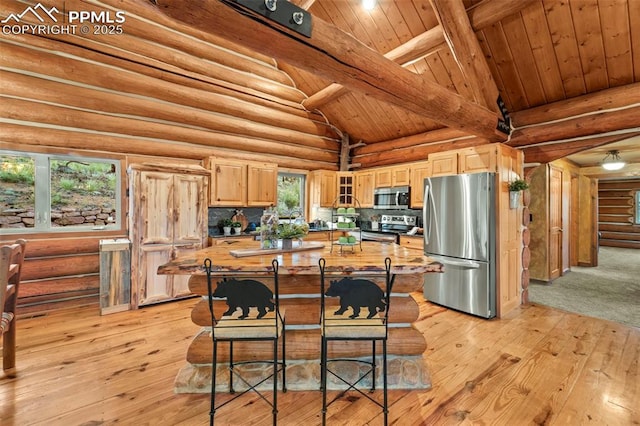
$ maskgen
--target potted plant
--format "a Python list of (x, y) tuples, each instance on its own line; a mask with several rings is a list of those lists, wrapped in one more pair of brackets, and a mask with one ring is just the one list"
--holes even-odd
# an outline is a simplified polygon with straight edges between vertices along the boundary
[(242, 223), (240, 222), (235, 221), (231, 223), (231, 226), (234, 230), (235, 234), (241, 234), (242, 232)]
[(233, 222), (231, 219), (227, 218), (219, 219), (218, 226), (222, 228), (223, 230), (224, 235), (227, 236), (231, 235), (231, 226)]
[(520, 203), (520, 197), (521, 191), (525, 190), (529, 188), (529, 184), (525, 180), (521, 179), (512, 180), (508, 185), (509, 192), (510, 196), (510, 208), (514, 209), (518, 207)]
[(293, 245), (292, 240), (295, 239), (300, 239), (306, 235), (309, 231), (309, 227), (307, 223), (285, 223), (280, 225), (278, 231), (278, 235), (282, 240), (282, 249), (291, 249)]

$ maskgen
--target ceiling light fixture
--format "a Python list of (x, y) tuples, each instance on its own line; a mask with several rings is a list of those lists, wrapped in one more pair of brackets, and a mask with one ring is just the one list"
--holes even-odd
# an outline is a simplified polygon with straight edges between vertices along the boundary
[(377, 1), (375, 0), (362, 0), (362, 5), (365, 10), (372, 10), (375, 8)]
[(602, 163), (602, 167), (606, 170), (613, 171), (622, 169), (625, 165), (625, 162), (620, 159), (618, 150), (611, 150), (607, 152), (607, 153)]

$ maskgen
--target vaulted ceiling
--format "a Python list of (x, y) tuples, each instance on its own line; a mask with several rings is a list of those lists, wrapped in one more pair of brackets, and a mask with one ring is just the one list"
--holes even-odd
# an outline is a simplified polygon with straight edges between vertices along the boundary
[[(352, 143), (363, 142), (353, 150), (353, 162), (368, 166), (408, 160), (451, 147), (488, 142), (492, 139), (475, 128), (466, 128), (463, 123), (475, 119), (474, 108), (459, 108), (465, 102), (491, 112), (500, 119), (494, 96), (500, 95), (512, 119), (512, 133), (504, 142), (524, 149), (526, 162), (545, 162), (599, 146), (622, 141), (634, 148), (640, 128), (640, 1), (634, 0), (379, 0), (375, 8), (367, 12), (358, 0), (293, 0), (297, 5), (309, 11), (314, 21), (311, 39), (296, 35), (270, 20), (254, 16), (252, 20), (235, 11), (228, 14), (219, 5), (203, 7), (194, 17), (206, 21), (210, 31), (275, 57), (279, 67), (287, 72), (308, 98), (302, 102), (309, 109), (321, 111), (329, 121), (350, 136)], [(441, 102), (435, 86), (451, 93), (451, 121), (445, 121), (437, 112), (421, 107), (419, 99), (406, 99), (410, 96), (423, 96), (426, 102)], [(203, 28), (198, 23), (181, 13), (194, 2), (160, 0), (160, 8), (173, 17)], [(211, 13), (236, 21), (236, 31), (226, 35), (220, 21), (209, 21)], [(301, 55), (315, 49), (327, 54), (326, 64), (320, 64)], [(414, 93), (408, 94), (396, 78), (415, 85)], [(396, 70), (395, 63), (421, 78), (412, 79)], [(397, 102), (384, 91), (393, 91), (407, 103)], [(636, 152), (623, 152), (630, 161), (639, 159)], [(330, 61), (335, 58), (348, 66), (346, 71)], [(369, 48), (374, 54), (362, 50), (353, 40)], [(296, 48), (294, 44), (312, 46), (308, 50)]]

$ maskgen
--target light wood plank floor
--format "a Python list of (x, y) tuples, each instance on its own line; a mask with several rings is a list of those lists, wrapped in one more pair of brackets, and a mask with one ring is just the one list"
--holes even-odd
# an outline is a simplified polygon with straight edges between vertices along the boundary
[[(422, 302), (419, 326), (428, 341), (427, 358), (433, 382), (432, 389), (424, 391), (390, 391), (390, 424), (403, 425), (479, 424), (492, 425), (606, 425), (640, 424), (640, 381), (638, 363), (640, 356), (640, 330), (605, 321), (534, 305), (522, 307), (505, 319), (486, 321)], [(188, 344), (199, 328), (190, 322), (190, 311), (196, 301), (191, 299), (100, 317), (96, 307), (67, 310), (18, 321), (17, 377), (3, 375), (0, 381), (0, 425), (208, 425), (209, 395), (178, 395), (173, 393), (173, 380), (184, 359)], [(316, 425), (320, 423), (320, 392), (289, 392), (279, 395), (279, 425)], [(330, 407), (329, 425), (377, 425), (382, 423), (378, 410), (363, 398), (351, 393)], [(258, 397), (249, 394), (220, 410), (215, 423), (222, 425), (254, 425), (271, 424), (270, 409)]]

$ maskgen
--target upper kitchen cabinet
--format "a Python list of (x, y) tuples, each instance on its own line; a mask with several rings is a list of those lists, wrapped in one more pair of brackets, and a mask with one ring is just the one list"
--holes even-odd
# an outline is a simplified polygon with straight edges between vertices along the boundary
[(375, 176), (372, 170), (367, 170), (363, 171), (354, 172), (355, 196), (359, 201), (362, 208), (372, 208), (374, 204), (374, 200), (373, 196), (375, 185)]
[(375, 187), (409, 186), (410, 180), (410, 173), (408, 167), (403, 166), (401, 167), (386, 167), (375, 169)]
[(276, 164), (244, 161), (209, 157), (207, 167), (211, 173), (211, 185), (209, 205), (214, 206), (244, 207), (249, 206), (268, 206), (277, 204), (277, 179), (278, 169)]
[(424, 196), (424, 191), (423, 187), (424, 183), (424, 179), (431, 176), (431, 163), (428, 161), (423, 161), (417, 162), (411, 164), (409, 169), (410, 173), (411, 190), (410, 201), (410, 208), (420, 208), (423, 206)]
[(277, 204), (277, 193), (278, 171), (277, 165), (268, 163), (249, 163), (247, 166), (247, 206), (268, 206)]
[(325, 170), (316, 170), (309, 173), (309, 199), (311, 207), (315, 206), (327, 208), (331, 208), (336, 198), (338, 185), (337, 184), (337, 172)]
[(184, 166), (170, 167), (164, 165), (132, 164), (129, 169), (129, 189), (130, 193), (129, 222), (129, 235), (132, 243), (131, 264), (131, 306), (135, 307), (179, 298), (191, 295), (188, 286), (188, 276), (157, 275), (156, 271), (159, 266), (179, 256), (190, 253), (205, 247), (208, 229), (206, 195), (208, 191), (209, 173), (205, 168)]
[(458, 174), (458, 151), (445, 151), (447, 152), (442, 152), (430, 154), (428, 158), (432, 168), (432, 176), (440, 176), (453, 175)]
[(495, 144), (474, 147), (458, 150), (458, 173), (462, 174), (465, 173), (490, 172), (497, 172), (497, 167), (498, 149)]
[(336, 178), (338, 186), (337, 189), (337, 200), (336, 206), (353, 206), (354, 202), (354, 172), (336, 172)]

